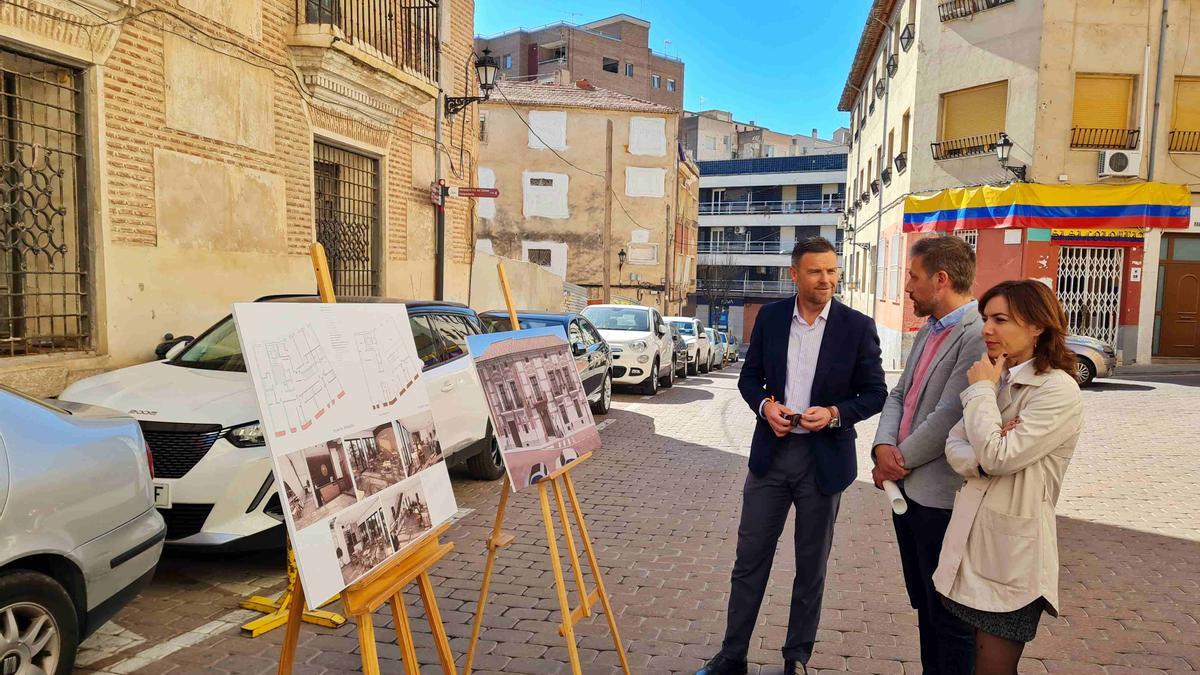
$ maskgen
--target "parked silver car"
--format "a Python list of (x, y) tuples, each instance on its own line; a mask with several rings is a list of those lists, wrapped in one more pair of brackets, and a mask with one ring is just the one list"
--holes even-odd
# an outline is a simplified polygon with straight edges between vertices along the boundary
[(150, 459), (137, 422), (127, 415), (87, 405), (39, 401), (0, 385), (0, 673), (40, 673), (62, 675), (72, 672), (78, 644), (148, 585), (159, 561), (166, 532), (165, 523), (153, 506)]
[(1066, 340), (1067, 347), (1076, 354), (1076, 374), (1081, 386), (1086, 386), (1092, 383), (1095, 378), (1111, 377), (1115, 374), (1117, 365), (1115, 349), (1106, 343), (1098, 339), (1080, 335), (1069, 335)]

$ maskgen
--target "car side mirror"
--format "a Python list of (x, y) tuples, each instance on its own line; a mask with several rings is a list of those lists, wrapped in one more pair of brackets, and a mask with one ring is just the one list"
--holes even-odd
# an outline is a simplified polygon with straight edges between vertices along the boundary
[(587, 348), (584, 342), (575, 342), (572, 346), (572, 351), (575, 356), (579, 356), (587, 352)]

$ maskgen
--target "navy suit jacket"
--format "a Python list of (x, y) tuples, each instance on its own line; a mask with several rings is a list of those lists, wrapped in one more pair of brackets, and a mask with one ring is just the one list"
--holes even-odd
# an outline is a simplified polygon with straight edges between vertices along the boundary
[[(837, 406), (841, 420), (840, 429), (828, 428), (810, 435), (812, 450), (815, 454), (818, 487), (824, 494), (835, 494), (844, 490), (857, 476), (854, 425), (881, 412), (888, 394), (882, 365), (880, 344), (873, 320), (834, 299), (826, 323), (811, 392), (811, 406)], [(790, 329), (797, 296), (764, 305), (758, 313), (738, 383), (743, 398), (755, 413), (757, 421), (750, 452), (749, 469), (757, 475), (766, 474), (775, 454), (787, 439), (778, 438), (758, 412), (762, 400), (772, 396), (778, 401), (785, 401)]]

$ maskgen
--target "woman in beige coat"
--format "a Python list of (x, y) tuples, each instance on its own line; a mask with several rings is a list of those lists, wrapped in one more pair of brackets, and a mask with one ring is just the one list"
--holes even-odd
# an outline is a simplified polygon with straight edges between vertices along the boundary
[(1074, 357), (1065, 345), (1066, 317), (1055, 295), (1043, 284), (1030, 280), (1002, 282), (988, 291), (980, 300), (986, 354), (968, 372), (969, 387), (961, 394), (965, 417), (951, 430), (945, 451), (950, 464), (967, 481), (958, 493), (933, 580), (949, 611), (975, 628), (976, 674), (1015, 674), (1025, 644), (1033, 639), (1043, 610), (1058, 615), (1058, 553), (1054, 507), (1082, 425), (1082, 401), (1075, 375)]

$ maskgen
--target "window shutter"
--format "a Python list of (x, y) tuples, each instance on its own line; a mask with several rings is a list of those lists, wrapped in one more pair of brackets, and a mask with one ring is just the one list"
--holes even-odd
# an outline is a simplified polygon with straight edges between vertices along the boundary
[(1200, 78), (1178, 78), (1175, 83), (1175, 101), (1174, 118), (1172, 126), (1172, 130), (1193, 131), (1200, 131)]
[(1132, 76), (1110, 75), (1076, 75), (1075, 96), (1072, 123), (1074, 128), (1125, 129), (1130, 129), (1130, 112), (1133, 80)]
[(942, 140), (951, 140), (1005, 131), (1007, 100), (1007, 81), (943, 94), (942, 109)]

